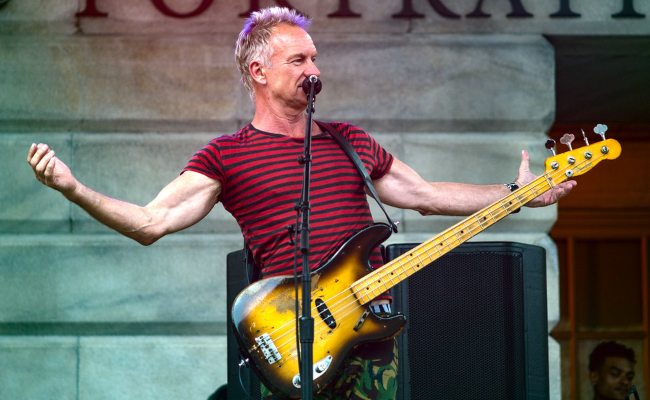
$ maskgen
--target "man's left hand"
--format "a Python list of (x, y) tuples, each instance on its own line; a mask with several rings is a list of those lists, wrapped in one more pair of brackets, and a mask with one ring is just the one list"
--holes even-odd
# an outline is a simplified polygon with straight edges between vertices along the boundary
[[(529, 202), (525, 206), (532, 207), (541, 207), (550, 205), (555, 203), (568, 194), (577, 184), (573, 179), (559, 184)], [(515, 182), (519, 187), (523, 187), (538, 177), (530, 171), (529, 162), (529, 155), (526, 150), (522, 150), (518, 175)]]

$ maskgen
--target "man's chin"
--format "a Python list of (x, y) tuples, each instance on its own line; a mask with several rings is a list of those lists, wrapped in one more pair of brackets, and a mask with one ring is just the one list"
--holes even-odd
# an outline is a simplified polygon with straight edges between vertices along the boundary
[(294, 109), (301, 110), (305, 110), (307, 107), (307, 102), (306, 98), (302, 98), (298, 97), (299, 98), (294, 98), (290, 103), (290, 107)]
[(615, 389), (614, 389), (612, 395), (613, 393), (612, 399), (617, 400), (627, 400), (628, 398), (629, 389), (625, 388), (617, 388)]

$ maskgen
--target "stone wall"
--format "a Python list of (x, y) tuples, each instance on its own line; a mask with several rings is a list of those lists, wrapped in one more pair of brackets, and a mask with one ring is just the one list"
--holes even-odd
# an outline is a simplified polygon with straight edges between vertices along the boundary
[[(102, 227), (75, 206), (34, 180), (24, 158), (31, 142), (48, 142), (84, 183), (113, 197), (144, 204), (175, 176), (195, 150), (216, 135), (232, 132), (248, 121), (253, 112), (247, 94), (240, 86), (232, 55), (235, 38), (250, 2), (196, 2), (191, 7), (180, 2), (98, 0), (92, 4), (106, 16), (74, 16), (78, 12), (89, 14), (88, 1), (46, 2), (13, 0), (0, 7), (0, 228), (0, 399), (103, 399), (204, 398), (226, 381), (225, 254), (241, 247), (241, 235), (232, 218), (218, 205), (202, 223), (144, 248)], [(507, 17), (517, 2), (494, 2), (481, 7), (491, 17), (471, 18), (477, 1), (449, 2), (449, 10), (462, 18), (444, 18), (430, 6), (436, 2), (352, 1), (349, 5), (361, 18), (327, 17), (349, 2), (290, 1), (315, 19), (312, 35), (318, 48), (324, 88), (317, 101), (317, 118), (356, 122), (377, 137), (383, 145), (430, 180), (455, 180), (480, 183), (508, 182), (516, 175), (521, 147), (531, 151), (534, 171), (542, 172), (544, 134), (554, 120), (554, 50), (542, 34), (649, 34), (647, 19), (638, 17), (612, 18), (627, 2), (609, 0), (596, 6), (585, 0), (570, 3), (580, 18), (551, 18), (560, 6), (552, 1), (525, 5), (532, 17)], [(510, 240), (540, 245), (547, 249), (549, 330), (559, 318), (556, 249), (547, 234), (556, 217), (556, 207), (525, 209), (477, 237), (481, 240)], [(422, 241), (454, 223), (458, 218), (421, 216), (414, 212), (390, 209), (391, 215), (402, 222), (402, 231), (389, 242)], [(560, 398), (559, 347), (550, 339), (551, 398)], [(183, 14), (207, 3), (213, 3), (195, 18), (169, 18), (155, 5), (166, 4)], [(392, 18), (409, 3), (422, 18)], [(635, 12), (649, 13), (648, 4), (637, 1)]]

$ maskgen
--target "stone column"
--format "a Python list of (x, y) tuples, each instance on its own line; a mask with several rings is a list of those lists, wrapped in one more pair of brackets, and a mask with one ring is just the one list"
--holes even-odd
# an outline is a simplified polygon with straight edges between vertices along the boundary
[[(225, 256), (243, 245), (237, 225), (220, 206), (198, 225), (144, 248), (100, 226), (78, 208), (34, 180), (24, 158), (31, 142), (48, 142), (86, 184), (109, 195), (144, 205), (162, 186), (175, 177), (194, 151), (216, 135), (233, 132), (252, 117), (248, 94), (241, 88), (233, 59), (234, 41), (250, 2), (205, 2), (182, 6), (172, 2), (103, 0), (72, 2), (6, 1), (0, 1), (0, 197), (0, 390), (0, 398), (60, 399), (203, 398), (226, 380)], [(612, 0), (595, 8), (577, 0), (571, 5), (583, 13), (580, 20), (555, 20), (548, 16), (558, 8), (553, 1), (525, 5), (532, 17), (507, 17), (515, 2), (502, 2), (482, 7), (487, 16), (469, 17), (478, 4), (474, 1), (447, 2), (458, 18), (443, 17), (425, 0), (411, 2), (419, 18), (395, 19), (408, 2), (385, 0), (347, 4), (360, 18), (341, 18), (330, 15), (345, 2), (290, 1), (314, 18), (312, 35), (318, 47), (324, 89), (318, 98), (317, 119), (352, 121), (369, 131), (388, 149), (428, 179), (480, 183), (505, 183), (516, 177), (520, 149), (530, 150), (534, 171), (542, 172), (544, 134), (554, 119), (554, 52), (542, 33), (580, 33), (648, 34), (649, 28), (637, 21), (612, 22), (610, 16), (620, 6)], [(523, 210), (476, 239), (527, 242), (546, 248), (549, 329), (558, 321), (557, 252), (547, 233), (556, 218), (556, 207)], [(414, 212), (391, 209), (391, 214), (402, 222), (402, 231), (391, 242), (419, 242), (452, 225), (458, 218), (420, 216)], [(559, 347), (550, 340), (551, 398), (560, 398)], [(202, 3), (210, 6), (191, 18), (174, 18), (161, 11), (162, 3), (185, 15)]]

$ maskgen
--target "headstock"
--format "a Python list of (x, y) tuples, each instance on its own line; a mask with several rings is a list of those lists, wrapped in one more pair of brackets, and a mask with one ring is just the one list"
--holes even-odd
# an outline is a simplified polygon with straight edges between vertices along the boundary
[(585, 146), (573, 150), (572, 143), (576, 137), (572, 134), (566, 134), (561, 137), (560, 142), (568, 147), (569, 151), (560, 154), (556, 154), (555, 147), (555, 140), (549, 139), (546, 143), (546, 148), (554, 155), (547, 159), (545, 165), (546, 176), (556, 184), (586, 173), (602, 160), (609, 159), (616, 159), (621, 153), (621, 146), (615, 139), (605, 139), (605, 133), (607, 130), (607, 126), (599, 123), (594, 129), (595, 133), (601, 136), (601, 141), (590, 144), (583, 130), (582, 133)]

